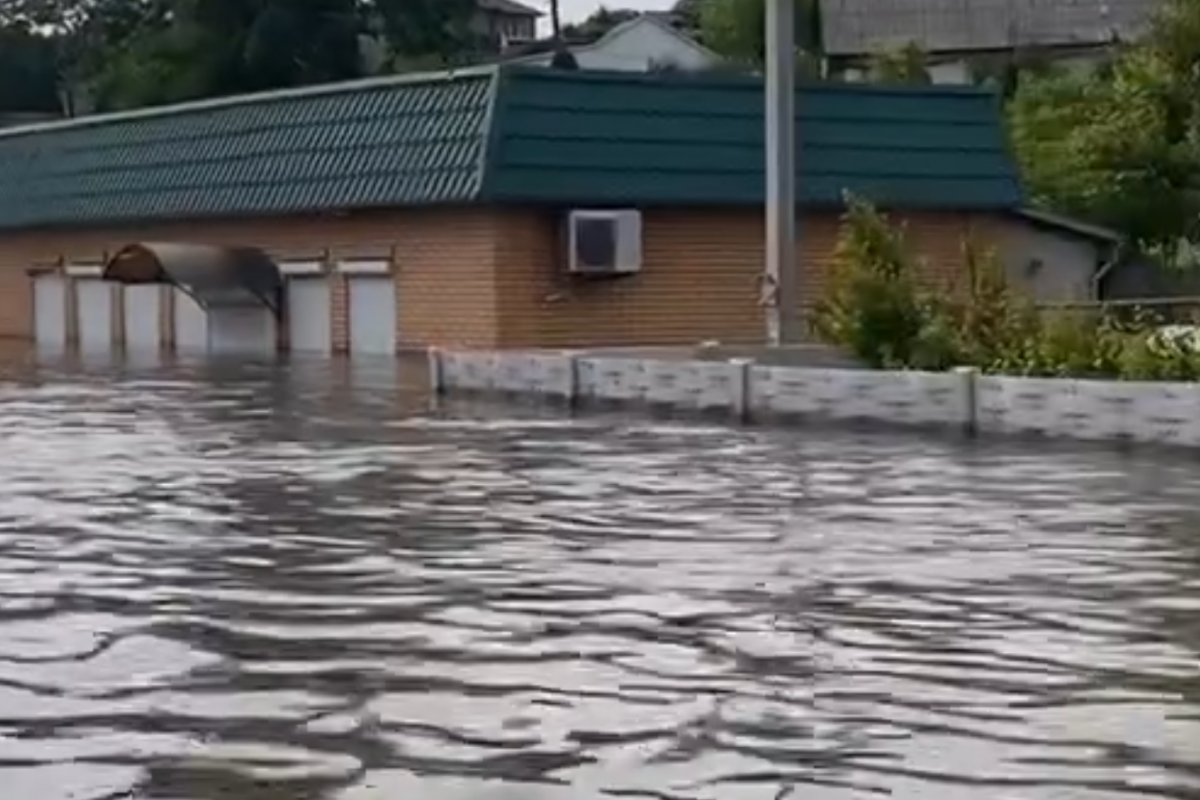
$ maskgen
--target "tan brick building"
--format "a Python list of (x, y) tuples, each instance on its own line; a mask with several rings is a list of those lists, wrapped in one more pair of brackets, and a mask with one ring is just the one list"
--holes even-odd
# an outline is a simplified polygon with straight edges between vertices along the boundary
[[(519, 347), (761, 341), (766, 327), (757, 284), (763, 266), (761, 85), (738, 77), (583, 73), (508, 68), (360, 82), (50, 124), (0, 134), (0, 335), (112, 349), (255, 340), (301, 349), (381, 353), (407, 346)], [(870, 196), (908, 224), (914, 248), (924, 254), (933, 278), (957, 271), (961, 241), (970, 231), (990, 236), (1020, 207), (1021, 193), (991, 96), (972, 90), (833, 86), (805, 89), (798, 98), (801, 298), (809, 303), (819, 289), (832, 259), (842, 190)], [(247, 294), (227, 248), (254, 248), (280, 267), (279, 285)], [(130, 285), (129, 263), (170, 251), (191, 255), (160, 259), (162, 270), (138, 273), (150, 284)], [(200, 275), (205, 260), (231, 284)], [(121, 251), (136, 256), (104, 268)]]

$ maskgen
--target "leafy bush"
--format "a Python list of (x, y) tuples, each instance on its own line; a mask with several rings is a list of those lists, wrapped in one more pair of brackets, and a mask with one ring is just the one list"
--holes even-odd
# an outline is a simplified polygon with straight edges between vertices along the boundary
[(903, 232), (890, 226), (870, 205), (849, 197), (844, 227), (835, 252), (835, 267), (825, 296), (818, 301), (813, 320), (817, 333), (824, 339), (842, 345), (861, 361), (876, 368), (904, 367), (930, 369), (946, 369), (955, 363), (956, 355), (951, 348), (952, 333), (941, 325), (945, 320), (935, 307), (936, 301), (921, 291), (914, 278), (917, 271), (905, 244)]
[(972, 241), (964, 243), (964, 285), (923, 288), (918, 279), (920, 263), (906, 246), (905, 233), (867, 203), (849, 196), (831, 277), (812, 319), (815, 331), (825, 341), (842, 346), (864, 363), (875, 368), (941, 370), (968, 364), (993, 373), (1058, 377), (1082, 377), (1187, 381), (1200, 380), (1200, 334), (1190, 327), (1161, 328), (1154, 319), (1140, 312), (1125, 320), (1104, 312), (1071, 313), (1067, 312), (1042, 313), (1006, 283), (1004, 271), (994, 253), (979, 249)]
[(993, 252), (981, 250), (973, 240), (963, 243), (963, 258), (966, 287), (953, 291), (948, 309), (957, 338), (956, 353), (960, 364), (979, 365), (990, 370), (1003, 371), (1015, 368), (1028, 361), (1036, 347), (1040, 320), (1032, 305), (1010, 291), (1002, 268)]
[(1197, 346), (1195, 330), (1190, 328), (1174, 329), (1156, 329), (1148, 335), (1128, 335), (1119, 357), (1119, 375), (1129, 380), (1150, 380), (1193, 381), (1200, 380), (1200, 350)]
[(1007, 108), (1008, 131), (1025, 181), (1037, 203), (1104, 224), (1128, 234), (1139, 247), (1154, 251), (1180, 266), (1195, 266), (1197, 244), (1200, 240), (1200, 199), (1195, 190), (1195, 176), (1200, 168), (1200, 55), (1200, 4), (1193, 0), (1161, 0), (1141, 37), (1114, 50), (1108, 62), (1088, 71), (1061, 66), (1035, 74), (1022, 74)]

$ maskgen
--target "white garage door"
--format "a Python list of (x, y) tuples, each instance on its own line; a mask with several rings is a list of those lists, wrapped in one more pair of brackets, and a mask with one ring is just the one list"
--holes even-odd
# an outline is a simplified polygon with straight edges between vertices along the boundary
[(180, 353), (203, 353), (208, 351), (208, 314), (191, 296), (179, 289), (174, 289), (174, 333), (176, 350)]
[(112, 349), (113, 315), (112, 292), (112, 284), (99, 279), (88, 278), (76, 280), (77, 317), (80, 351), (87, 353), (109, 353)]
[(395, 284), (391, 276), (373, 276), (351, 275), (348, 279), (349, 348), (352, 355), (394, 355), (396, 351), (396, 295)]
[(249, 355), (268, 355), (276, 351), (276, 328), (274, 314), (264, 306), (253, 307), (211, 308), (208, 313), (209, 348), (211, 353)]
[(125, 286), (123, 290), (124, 338), (126, 348), (128, 352), (151, 353), (156, 352), (161, 348), (160, 319), (161, 293), (159, 284)]
[(330, 313), (330, 285), (325, 276), (310, 278), (300, 277), (289, 279), (287, 293), (290, 349), (295, 352), (328, 354), (332, 348)]
[(66, 341), (66, 280), (59, 274), (43, 274), (33, 277), (34, 305), (34, 337), (39, 349), (53, 352), (65, 350)]

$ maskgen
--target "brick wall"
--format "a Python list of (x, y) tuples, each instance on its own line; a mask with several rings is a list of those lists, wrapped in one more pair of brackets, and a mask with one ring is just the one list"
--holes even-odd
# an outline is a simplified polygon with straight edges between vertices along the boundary
[[(253, 245), (279, 255), (308, 258), (326, 251), (335, 259), (386, 253), (393, 256), (397, 275), (398, 319), (402, 344), (440, 342), (486, 346), (494, 344), (494, 216), (478, 210), (426, 212), (394, 212), (267, 220), (237, 220), (44, 233), (0, 234), (0, 338), (29, 338), (32, 334), (32, 290), (26, 269), (64, 259), (69, 262), (93, 261), (132, 242), (173, 241), (222, 245)], [(335, 344), (345, 347), (347, 337), (347, 306), (344, 278), (332, 275), (332, 327)]]
[[(643, 270), (640, 274), (609, 281), (582, 281), (565, 275), (558, 214), (526, 212), (505, 214), (499, 227), (497, 253), (500, 318), (499, 344), (508, 347), (594, 345), (618, 346), (692, 344), (708, 338), (732, 344), (761, 343), (765, 334), (764, 312), (758, 304), (758, 276), (764, 265), (764, 223), (762, 214), (742, 211), (681, 212), (651, 211), (644, 216)], [(923, 273), (930, 285), (946, 285), (960, 272), (962, 242), (972, 229), (972, 218), (964, 214), (925, 214), (894, 217), (905, 226), (910, 247), (922, 262)], [(823, 291), (832, 268), (840, 221), (836, 213), (806, 215), (799, 223), (802, 304), (809, 304)]]
[(644, 219), (643, 272), (616, 280), (582, 281), (566, 274), (559, 214), (526, 212), (507, 214), (500, 225), (497, 257), (500, 312), (500, 344), (513, 347), (536, 345), (561, 346), (591, 344), (622, 345), (691, 343), (715, 334), (731, 342), (755, 342), (761, 338), (763, 326), (756, 281), (762, 254), (761, 222), (752, 215), (720, 213), (648, 213)]
[[(764, 261), (762, 214), (743, 211), (647, 212), (644, 221), (644, 269), (639, 275), (608, 282), (579, 281), (565, 274), (559, 214), (526, 210), (491, 212), (474, 209), (360, 214), (283, 220), (232, 221), (69, 232), (0, 235), (0, 337), (30, 338), (32, 295), (26, 268), (47, 262), (93, 260), (135, 241), (176, 241), (261, 247), (282, 256), (328, 252), (333, 259), (388, 254), (395, 265), (400, 345), (489, 347), (692, 344), (708, 338), (736, 345), (761, 342), (764, 334), (763, 312), (758, 303), (757, 277)], [(944, 282), (959, 268), (961, 241), (973, 222), (967, 215), (910, 215), (904, 218), (914, 250), (924, 256), (929, 279)], [(832, 263), (839, 218), (832, 214), (806, 216), (800, 223), (803, 298), (812, 298), (822, 289)], [(335, 346), (346, 346), (349, 314), (344, 278), (333, 274), (331, 319)]]

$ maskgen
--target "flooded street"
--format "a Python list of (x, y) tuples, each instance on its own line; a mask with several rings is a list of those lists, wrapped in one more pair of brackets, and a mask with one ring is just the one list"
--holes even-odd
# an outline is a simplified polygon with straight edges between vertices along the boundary
[(400, 390), (390, 368), (184, 366), (138, 369), (33, 368), (12, 362), (0, 370), (0, 754), (5, 797), (14, 800), (400, 800), (560, 800), (603, 797), (795, 800), (1090, 800), (1200, 797), (1200, 466), (1184, 459), (995, 442), (973, 446), (913, 437), (720, 427), (613, 416), (570, 418), (533, 409), (452, 403), (434, 412), (418, 390)]

